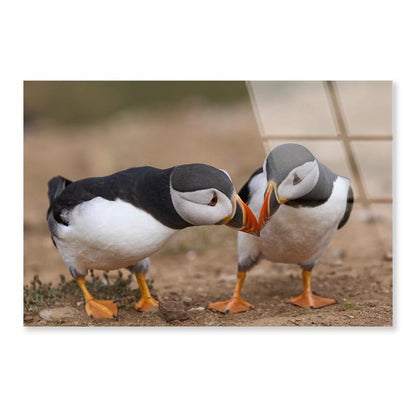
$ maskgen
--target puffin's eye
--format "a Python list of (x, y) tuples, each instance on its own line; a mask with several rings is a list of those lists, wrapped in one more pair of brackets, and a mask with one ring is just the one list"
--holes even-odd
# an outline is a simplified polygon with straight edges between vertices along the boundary
[(211, 200), (208, 204), (208, 205), (215, 206), (217, 204), (218, 200), (218, 198), (216, 194), (214, 192), (214, 194)]
[(293, 179), (293, 185), (295, 185), (299, 184), (302, 180), (302, 178), (300, 178), (295, 172)]

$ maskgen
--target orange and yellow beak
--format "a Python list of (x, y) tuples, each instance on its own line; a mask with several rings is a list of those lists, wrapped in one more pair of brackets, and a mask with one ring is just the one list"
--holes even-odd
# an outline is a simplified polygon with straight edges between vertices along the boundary
[(258, 224), (255, 216), (251, 210), (241, 199), (237, 194), (234, 194), (233, 199), (233, 212), (231, 216), (223, 219), (222, 222), (228, 226), (235, 228), (240, 231), (256, 235), (259, 236)]
[(261, 230), (271, 218), (273, 214), (277, 211), (281, 204), (284, 204), (288, 199), (279, 199), (277, 191), (277, 184), (273, 181), (269, 181), (267, 186), (264, 201), (260, 213), (258, 225), (258, 231), (260, 232)]

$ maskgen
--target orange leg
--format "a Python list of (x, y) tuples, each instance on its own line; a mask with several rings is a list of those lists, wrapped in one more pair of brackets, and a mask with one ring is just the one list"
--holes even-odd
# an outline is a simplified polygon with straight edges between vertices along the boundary
[(302, 294), (294, 298), (287, 300), (286, 302), (302, 307), (307, 308), (312, 308), (314, 309), (337, 303), (337, 301), (333, 299), (325, 298), (314, 295), (311, 290), (310, 282), (310, 278), (311, 272), (307, 270), (303, 270), (302, 274), (303, 280), (303, 284), (304, 290)]
[(249, 303), (242, 300), (240, 295), (246, 276), (246, 272), (238, 272), (237, 278), (237, 282), (234, 293), (233, 297), (229, 300), (220, 302), (212, 303), (208, 305), (208, 309), (214, 310), (225, 314), (229, 314), (253, 310), (254, 306)]
[(135, 304), (135, 309), (141, 312), (143, 312), (153, 307), (158, 305), (158, 301), (154, 299), (151, 295), (149, 290), (145, 279), (145, 275), (141, 273), (137, 273), (136, 277), (139, 287), (141, 293), (141, 297), (139, 301)]
[(84, 277), (80, 277), (76, 279), (76, 280), (80, 288), (85, 300), (86, 306), (86, 311), (89, 316), (95, 319), (113, 319), (118, 320), (118, 310), (117, 306), (115, 302), (111, 300), (101, 300), (95, 299), (87, 289)]

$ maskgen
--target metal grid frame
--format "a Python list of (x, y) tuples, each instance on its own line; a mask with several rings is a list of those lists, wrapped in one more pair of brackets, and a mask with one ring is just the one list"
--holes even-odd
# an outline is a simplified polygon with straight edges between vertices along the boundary
[[(353, 177), (353, 183), (358, 187), (359, 197), (354, 198), (357, 203), (361, 203), (371, 216), (371, 205), (381, 203), (392, 203), (392, 197), (388, 198), (370, 198), (367, 194), (359, 168), (359, 165), (352, 149), (351, 143), (355, 141), (392, 141), (392, 135), (352, 135), (348, 133), (346, 119), (342, 107), (340, 96), (336, 85), (336, 81), (323, 81), (335, 127), (338, 134), (334, 136), (330, 135), (265, 135), (252, 88), (249, 81), (246, 84), (259, 129), (262, 137), (263, 145), (267, 154), (268, 144), (268, 140), (300, 140), (341, 141), (346, 157), (347, 161)], [(373, 228), (382, 247), (383, 245), (383, 240), (380, 235), (376, 224)]]
[(356, 141), (392, 141), (392, 135), (350, 135), (346, 127), (345, 117), (342, 108), (341, 102), (335, 81), (322, 81), (327, 93), (329, 104), (336, 129), (338, 134), (334, 136), (326, 135), (266, 135), (263, 130), (253, 92), (251, 88), (250, 81), (246, 83), (249, 94), (255, 113), (257, 121), (261, 134), (264, 148), (267, 150), (267, 142), (270, 140), (300, 140), (339, 141), (342, 143), (353, 178), (353, 182), (357, 185), (359, 196), (356, 200), (356, 202), (362, 203), (365, 208), (370, 209), (372, 203), (392, 203), (392, 198), (369, 198), (365, 189), (357, 161), (351, 146), (351, 142)]

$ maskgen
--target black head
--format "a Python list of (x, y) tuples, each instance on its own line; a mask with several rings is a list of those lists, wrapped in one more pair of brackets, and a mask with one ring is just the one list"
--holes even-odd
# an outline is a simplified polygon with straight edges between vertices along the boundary
[(171, 198), (176, 211), (184, 220), (193, 225), (202, 225), (225, 224), (243, 231), (253, 233), (257, 233), (257, 222), (255, 216), (238, 196), (228, 174), (224, 171), (205, 164), (189, 164), (177, 166), (172, 170), (170, 182), (171, 190)]
[(268, 180), (273, 180), (278, 185), (283, 182), (291, 171), (303, 165), (308, 162), (312, 162), (316, 159), (311, 152), (305, 147), (301, 145), (293, 143), (288, 143), (275, 147), (269, 154), (266, 159), (265, 167)]
[(292, 143), (288, 143), (276, 147), (270, 152), (265, 161), (264, 168), (267, 178), (267, 187), (265, 192), (264, 201), (260, 214), (259, 227), (263, 227), (270, 218), (277, 210), (281, 204), (291, 201), (299, 200), (307, 195), (314, 189), (318, 182), (320, 175), (320, 166), (317, 160), (308, 149), (301, 145)]
[(230, 198), (234, 192), (234, 187), (228, 174), (221, 170), (208, 165), (194, 163), (196, 164), (189, 164), (176, 166), (173, 170), (171, 176), (171, 184), (172, 188), (179, 192), (192, 192), (207, 189), (216, 189), (220, 191)]

